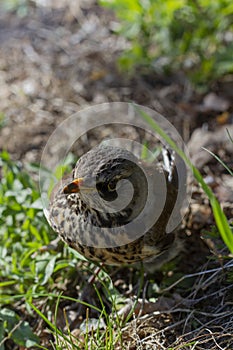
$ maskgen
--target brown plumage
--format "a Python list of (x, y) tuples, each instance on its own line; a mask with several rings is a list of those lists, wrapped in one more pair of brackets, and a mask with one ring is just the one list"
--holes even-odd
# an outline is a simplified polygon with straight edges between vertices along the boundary
[(174, 232), (166, 233), (168, 221), (171, 217), (177, 199), (178, 187), (176, 168), (167, 169), (164, 165), (145, 164), (139, 160), (131, 153), (121, 148), (106, 146), (98, 146), (81, 157), (78, 161), (72, 174), (58, 184), (54, 189), (50, 199), (49, 212), (49, 220), (52, 227), (67, 244), (89, 259), (99, 262), (116, 265), (141, 261), (147, 262), (156, 259), (156, 264), (161, 265), (164, 261), (169, 260), (179, 252), (180, 242)]

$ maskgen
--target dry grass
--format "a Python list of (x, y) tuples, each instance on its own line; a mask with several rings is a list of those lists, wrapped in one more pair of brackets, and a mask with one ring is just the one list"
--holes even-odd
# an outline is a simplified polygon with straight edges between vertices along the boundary
[(122, 331), (124, 341), (125, 349), (131, 350), (136, 349), (140, 350), (155, 349), (163, 350), (168, 349), (176, 350), (181, 349), (196, 349), (200, 350), (205, 349), (232, 349), (233, 345), (233, 303), (232, 299), (233, 285), (227, 280), (232, 277), (233, 260), (223, 262), (222, 267), (212, 268), (208, 267), (214, 263), (211, 261), (205, 264), (201, 272), (185, 275), (167, 289), (166, 292), (172, 289), (180, 283), (187, 279), (195, 278), (194, 282), (189, 294), (178, 302), (173, 308), (163, 311), (157, 311), (132, 320)]

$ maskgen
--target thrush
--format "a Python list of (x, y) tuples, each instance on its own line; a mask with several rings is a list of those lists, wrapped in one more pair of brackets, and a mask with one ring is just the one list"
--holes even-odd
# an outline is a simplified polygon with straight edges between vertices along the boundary
[(168, 161), (157, 164), (144, 162), (125, 149), (111, 146), (97, 146), (82, 156), (77, 162), (75, 167), (70, 175), (59, 182), (55, 187), (50, 198), (49, 211), (49, 221), (52, 227), (67, 244), (92, 261), (113, 265), (129, 264), (141, 261), (149, 262), (154, 260), (159, 265), (175, 256), (179, 251), (180, 243), (175, 231), (167, 233), (167, 227), (177, 201), (179, 183), (176, 168), (167, 155)]

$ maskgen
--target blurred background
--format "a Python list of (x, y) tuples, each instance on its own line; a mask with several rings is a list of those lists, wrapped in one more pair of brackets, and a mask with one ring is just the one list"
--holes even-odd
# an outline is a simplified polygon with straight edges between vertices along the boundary
[(86, 106), (104, 102), (119, 101), (132, 101), (155, 109), (173, 122), (180, 132), (186, 143), (195, 128), (204, 126), (211, 131), (219, 125), (232, 122), (233, 60), (233, 9), (231, 0), (201, 0), (197, 1), (185, 0), (162, 1), (158, 0), (127, 1), (115, 0), (98, 1), (90, 0), (81, 1), (69, 0), (1, 0), (0, 29), (0, 84), (1, 88), (0, 103), (0, 148), (8, 150), (14, 158), (29, 161), (39, 161), (41, 151), (49, 135), (62, 120)]

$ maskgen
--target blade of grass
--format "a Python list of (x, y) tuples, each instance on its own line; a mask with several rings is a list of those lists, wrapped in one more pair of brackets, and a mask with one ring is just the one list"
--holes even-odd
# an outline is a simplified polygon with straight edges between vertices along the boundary
[[(69, 337), (65, 335), (65, 333), (59, 330), (56, 325), (55, 325), (50, 321), (49, 320), (34, 304), (28, 301), (28, 303), (33, 310), (44, 320), (55, 334), (56, 336), (57, 341), (58, 339), (58, 335), (62, 337), (68, 344), (71, 344), (70, 341)], [(76, 350), (77, 349), (79, 348), (75, 346)], [(61, 296), (62, 295), (58, 296), (61, 297)], [(73, 343), (72, 345), (74, 345)]]
[(17, 283), (17, 281), (13, 280), (10, 280), (6, 281), (0, 282), (0, 288), (7, 287), (5, 286), (13, 285)]
[(230, 134), (229, 130), (226, 128), (227, 133), (229, 138), (232, 143), (233, 143), (233, 139), (231, 135)]
[(212, 155), (225, 169), (229, 172), (232, 177), (233, 175), (233, 173), (229, 167), (216, 155), (211, 151), (207, 149), (204, 147), (201, 148), (203, 149)]
[(142, 110), (135, 106), (136, 110), (140, 113), (141, 116), (155, 132), (157, 132), (186, 163), (193, 173), (194, 176), (201, 186), (208, 197), (212, 208), (216, 224), (223, 240), (227, 246), (231, 253), (233, 253), (233, 234), (226, 217), (217, 199), (209, 186), (205, 182), (201, 174), (198, 169), (194, 166), (190, 160), (186, 155), (167, 134), (160, 127), (155, 120)]
[[(79, 303), (88, 307), (100, 313), (102, 310), (99, 308), (86, 302), (79, 299), (67, 296), (63, 295), (59, 295), (60, 299), (63, 299), (67, 301), (71, 301), (77, 303)], [(34, 298), (40, 298), (38, 297), (44, 298), (48, 298), (48, 297), (57, 299), (58, 298), (58, 295), (54, 293), (31, 293), (30, 291), (30, 296)], [(20, 294), (11, 296), (5, 295), (7, 296), (1, 295), (1, 301), (3, 300), (4, 302), (10, 298), (13, 299), (22, 299), (25, 294)]]
[[(56, 304), (55, 307), (54, 317), (55, 323), (57, 322), (58, 310), (60, 301), (62, 294), (63, 293), (60, 293), (57, 298)], [(59, 342), (58, 335), (59, 335), (57, 326), (55, 330), (55, 334), (56, 344), (60, 343)]]
[(29, 301), (28, 302), (29, 306), (42, 318), (55, 333), (61, 335), (59, 336), (64, 336), (64, 334), (50, 321), (49, 320), (34, 304)]

